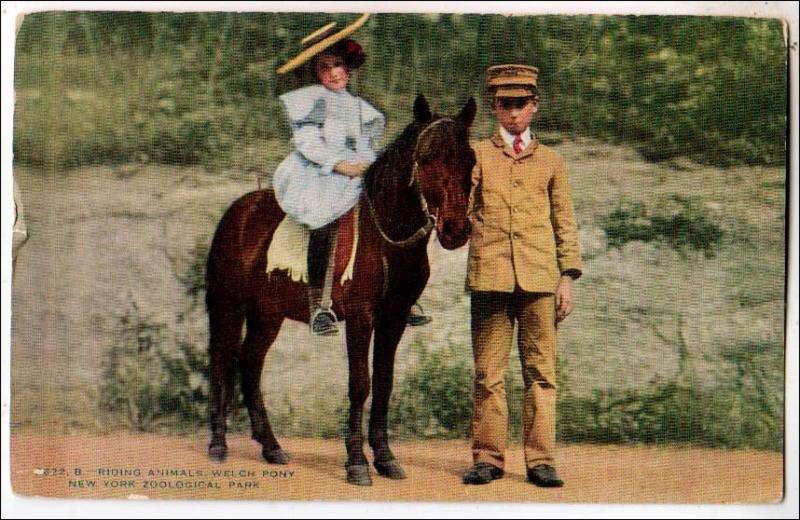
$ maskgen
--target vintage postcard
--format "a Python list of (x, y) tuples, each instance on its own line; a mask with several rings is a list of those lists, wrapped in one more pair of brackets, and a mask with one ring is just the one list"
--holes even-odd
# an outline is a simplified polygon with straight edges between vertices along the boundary
[(565, 503), (570, 504), (777, 504), (784, 500), (787, 439), (787, 365), (787, 302), (790, 211), (788, 118), (789, 24), (778, 16), (665, 14), (636, 16), (587, 11), (541, 13), (441, 12), (322, 12), (188, 9), (40, 10), (17, 18), (13, 50), (13, 234), (10, 289), (10, 393), (7, 397), (10, 486), (17, 497), (164, 500)]

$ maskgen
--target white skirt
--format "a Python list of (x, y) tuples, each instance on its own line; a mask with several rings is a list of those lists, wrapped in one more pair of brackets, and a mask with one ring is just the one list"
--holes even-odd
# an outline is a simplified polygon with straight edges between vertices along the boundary
[(277, 201), (283, 211), (297, 221), (308, 226), (312, 229), (317, 229), (334, 221), (351, 209), (358, 201), (362, 188), (362, 177), (353, 178), (337, 173), (326, 175), (321, 174), (319, 166), (307, 160), (299, 152), (293, 152), (277, 167), (273, 180), (273, 186)]

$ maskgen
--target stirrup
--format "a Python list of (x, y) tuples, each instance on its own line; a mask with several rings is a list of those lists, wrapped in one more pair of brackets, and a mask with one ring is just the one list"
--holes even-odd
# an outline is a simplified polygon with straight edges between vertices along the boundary
[[(415, 303), (409, 313), (408, 318), (408, 324), (411, 326), (421, 326), (426, 325), (432, 321), (431, 317), (425, 314), (424, 310), (419, 303)], [(420, 310), (416, 313), (415, 309)]]
[(310, 331), (313, 335), (320, 336), (332, 336), (340, 334), (337, 324), (338, 318), (331, 308), (318, 308), (313, 314), (309, 322)]

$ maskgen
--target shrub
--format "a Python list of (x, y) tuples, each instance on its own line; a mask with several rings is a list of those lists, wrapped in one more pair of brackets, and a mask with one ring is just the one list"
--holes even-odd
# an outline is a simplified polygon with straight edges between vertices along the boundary
[(210, 245), (206, 239), (200, 238), (195, 242), (186, 259), (170, 258), (176, 277), (183, 287), (186, 294), (189, 299), (189, 310), (193, 310), (203, 303), (206, 287), (206, 282), (205, 277), (208, 254)]
[(401, 435), (422, 438), (467, 438), (471, 431), (473, 374), (471, 368), (455, 354), (452, 346), (433, 352), (421, 345), (417, 360), (416, 369), (407, 374), (395, 393), (394, 402), (390, 408), (390, 423), (393, 430)]
[(646, 216), (646, 210), (644, 204), (639, 202), (633, 203), (622, 203), (613, 211), (608, 216), (605, 221), (604, 226), (609, 246), (615, 247), (619, 247), (628, 242), (636, 240), (646, 241), (650, 241), (655, 238), (652, 231), (650, 223)]
[[(752, 402), (748, 396), (736, 391), (729, 382), (711, 389), (688, 387), (670, 383), (656, 383), (646, 391), (630, 390), (619, 392), (597, 391), (590, 397), (562, 396), (558, 403), (558, 438), (564, 442), (626, 444), (687, 444), (710, 447), (745, 448), (778, 451), (783, 450), (782, 410), (775, 407), (766, 408), (767, 401), (756, 395)], [(779, 393), (773, 400), (781, 401)]]
[[(135, 302), (131, 301), (128, 307), (118, 318), (118, 342), (107, 349), (107, 356), (103, 364), (103, 381), (100, 386), (99, 405), (103, 411), (110, 413), (122, 426), (139, 431), (189, 431), (203, 428), (207, 425), (209, 409), (208, 356), (204, 345), (199, 346), (183, 340), (177, 333), (169, 333), (166, 325), (142, 313)], [(242, 399), (239, 393), (230, 414), (231, 425), (239, 429), (246, 424), (246, 415), (236, 412), (241, 410)]]
[(162, 402), (162, 393), (168, 384), (169, 375), (164, 372), (160, 357), (166, 326), (161, 323), (155, 323), (140, 316), (138, 306), (132, 301), (130, 306), (118, 319), (118, 335), (120, 342), (107, 350), (108, 354), (103, 367), (103, 381), (99, 395), (102, 407), (116, 416), (127, 426), (140, 431), (153, 431), (169, 412)]
[[(588, 396), (577, 396), (570, 392), (566, 370), (559, 370), (559, 389), (557, 405), (557, 436), (560, 442), (636, 444), (687, 444), (711, 447), (746, 448), (779, 451), (783, 448), (783, 388), (780, 363), (782, 358), (775, 353), (782, 345), (775, 343), (733, 345), (721, 353), (726, 364), (717, 384), (712, 387), (695, 386), (689, 376), (674, 381), (654, 380), (646, 389), (598, 390)], [(472, 372), (467, 363), (450, 348), (433, 352), (421, 347), (416, 367), (399, 384), (395, 402), (390, 409), (392, 431), (402, 436), (416, 438), (469, 438), (471, 433), (472, 397)], [(513, 363), (509, 365), (507, 385), (510, 437), (518, 442), (522, 436), (521, 411), (523, 388)]]
[(661, 213), (649, 215), (644, 205), (640, 202), (622, 203), (605, 219), (604, 228), (608, 238), (608, 244), (613, 247), (619, 247), (630, 241), (660, 241), (683, 253), (687, 248), (703, 252), (706, 257), (713, 257), (720, 244), (723, 234), (721, 227), (712, 221), (707, 209), (692, 201), (677, 195), (671, 195), (668, 209), (661, 209)]

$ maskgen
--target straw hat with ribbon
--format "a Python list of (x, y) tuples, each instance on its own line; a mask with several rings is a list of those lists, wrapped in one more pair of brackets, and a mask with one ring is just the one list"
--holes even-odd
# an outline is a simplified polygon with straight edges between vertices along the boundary
[[(365, 23), (369, 17), (369, 13), (365, 13), (353, 23), (338, 31), (335, 30), (336, 22), (332, 22), (313, 32), (301, 40), (301, 44), (303, 49), (299, 54), (277, 69), (277, 74), (283, 74), (293, 70), (302, 65), (317, 55), (346, 38), (353, 33)], [(352, 41), (353, 49), (346, 49), (347, 52), (362, 52), (360, 46)]]

